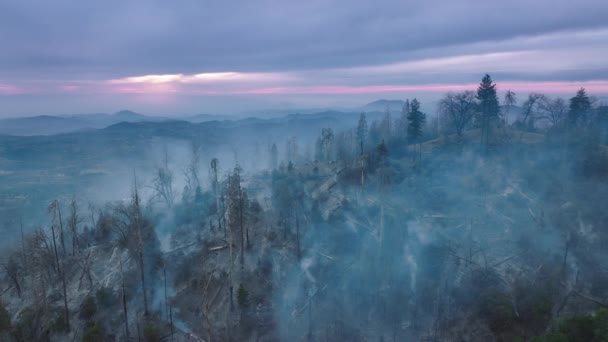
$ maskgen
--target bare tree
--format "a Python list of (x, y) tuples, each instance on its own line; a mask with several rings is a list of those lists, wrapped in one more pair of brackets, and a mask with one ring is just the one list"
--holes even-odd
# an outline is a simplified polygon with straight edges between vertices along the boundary
[(11, 253), (8, 258), (7, 262), (2, 265), (5, 271), (5, 272), (15, 288), (17, 292), (18, 297), (21, 298), (21, 294), (22, 292), (20, 282), (22, 267), (16, 259), (18, 259)]
[(240, 230), (240, 261), (241, 267), (244, 267), (244, 254), (246, 238), (245, 231), (245, 214), (247, 206), (246, 194), (241, 185), (242, 179), (242, 169), (237, 165), (228, 179), (228, 201), (229, 199), (228, 210), (229, 220), (231, 228), (230, 230), (233, 231), (232, 227), (238, 227)]
[(155, 176), (150, 187), (155, 191), (155, 195), (160, 199), (165, 202), (170, 209), (173, 205), (174, 201), (173, 178), (173, 174), (169, 167), (169, 156), (168, 151), (166, 145), (163, 150), (163, 156), (161, 162), (161, 164), (157, 167)]
[(330, 128), (323, 128), (321, 132), (321, 141), (320, 139), (321, 147), (321, 153), (324, 159), (326, 160), (330, 160), (332, 145), (333, 147), (334, 134), (333, 130)]
[(126, 340), (128, 341), (130, 340), (130, 336), (128, 318), (128, 314), (127, 303), (125, 285), (124, 279), (123, 264), (122, 257), (120, 260), (121, 288), (121, 295), (123, 310), (124, 320), (125, 330)]
[(140, 201), (137, 184), (137, 181), (135, 181), (133, 193), (132, 205), (133, 211), (133, 216), (137, 237), (138, 255), (141, 281), (143, 294), (144, 306), (144, 315), (148, 317), (148, 306), (146, 286), (145, 279), (144, 256), (144, 248), (143, 233), (142, 220), (140, 206)]
[(527, 99), (522, 105), (523, 113), (523, 117), (521, 122), (524, 126), (526, 128), (530, 129), (534, 128), (534, 122), (536, 118), (537, 108), (541, 100), (545, 96), (542, 94), (534, 93), (530, 93)]
[[(220, 206), (220, 193), (219, 195), (220, 190), (218, 178), (219, 168), (219, 161), (217, 158), (213, 158), (210, 163), (210, 176), (216, 204), (216, 211), (218, 222), (218, 227), (221, 231), (222, 226), (221, 221), (222, 216)], [(225, 239), (227, 234), (225, 226), (224, 231)]]
[(193, 141), (192, 141), (190, 145), (190, 159), (183, 171), (186, 181), (186, 185), (189, 192), (192, 195), (196, 193), (197, 189), (199, 189), (201, 185), (199, 174), (199, 170), (201, 161), (200, 159), (201, 157), (200, 152), (202, 147)]
[(504, 119), (506, 124), (508, 124), (509, 120), (508, 116), (513, 106), (515, 106), (517, 102), (516, 93), (512, 91), (509, 88), (505, 94), (504, 101), (506, 110), (504, 114), (505, 115)]
[(79, 251), (78, 226), (83, 220), (78, 216), (78, 211), (77, 204), (75, 198), (73, 198), (70, 203), (69, 209), (68, 226), (70, 230), (72, 237), (72, 251), (73, 255), (77, 255)]
[(53, 215), (53, 220), (52, 224), (59, 229), (59, 237), (62, 249), (62, 256), (66, 256), (65, 240), (64, 236), (63, 223), (61, 214), (60, 207), (58, 200), (53, 200), (50, 204), (48, 208), (49, 212)]
[[(63, 235), (63, 229), (60, 210), (59, 205), (57, 200), (54, 200), (49, 207), (49, 211), (51, 211), (53, 215), (53, 223), (51, 227), (53, 239), (53, 247), (55, 252), (55, 256), (57, 265), (57, 269), (61, 280), (63, 293), (64, 307), (64, 317), (67, 331), (69, 332), (70, 330), (69, 311), (67, 301), (67, 294), (65, 274), (65, 247)], [(61, 259), (59, 259), (56, 243), (54, 227), (56, 222), (59, 222), (60, 234), (61, 242), (63, 250), (63, 255)]]
[(362, 112), (359, 119), (356, 132), (357, 142), (359, 146), (360, 150), (360, 155), (363, 155), (364, 147), (367, 141), (368, 133), (368, 126), (365, 113), (363, 112)]
[(565, 118), (568, 111), (568, 107), (565, 100), (561, 98), (557, 97), (553, 99), (545, 96), (539, 100), (538, 105), (538, 118), (546, 120), (550, 123), (551, 126), (555, 126), (561, 123)]
[(89, 289), (93, 289), (93, 282), (91, 272), (91, 259), (90, 257), (91, 255), (89, 251), (86, 255), (83, 255), (79, 258), (78, 263), (82, 273), (79, 279), (79, 290), (82, 286), (83, 279), (86, 275), (89, 285)]
[(448, 117), (458, 136), (462, 136), (463, 131), (472, 120), (476, 113), (477, 105), (476, 96), (474, 92), (470, 91), (463, 91), (465, 92), (453, 93), (451, 92), (445, 95), (443, 99), (439, 103), (440, 112)]

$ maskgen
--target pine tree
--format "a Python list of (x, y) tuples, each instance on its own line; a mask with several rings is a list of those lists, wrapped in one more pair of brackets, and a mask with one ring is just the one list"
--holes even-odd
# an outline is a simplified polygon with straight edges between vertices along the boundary
[(491, 126), (499, 119), (499, 103), (496, 91), (496, 87), (491, 78), (487, 73), (483, 78), (477, 90), (477, 97), (479, 101), (480, 111), (480, 115), (478, 123), (481, 129), (481, 138), (482, 144), (487, 144), (491, 133)]
[(569, 124), (573, 127), (586, 124), (588, 121), (591, 110), (591, 101), (584, 88), (580, 88), (574, 97), (570, 99), (570, 104), (569, 108), (568, 117)]
[(360, 148), (360, 154), (363, 155), (364, 147), (367, 138), (368, 132), (368, 127), (365, 113), (363, 111), (360, 116), (357, 128), (357, 142)]
[(420, 104), (418, 100), (414, 98), (411, 102), (410, 106), (410, 110), (407, 116), (408, 124), (408, 138), (410, 142), (416, 143), (422, 135), (422, 130), (424, 125), (426, 121), (426, 115), (420, 111)]

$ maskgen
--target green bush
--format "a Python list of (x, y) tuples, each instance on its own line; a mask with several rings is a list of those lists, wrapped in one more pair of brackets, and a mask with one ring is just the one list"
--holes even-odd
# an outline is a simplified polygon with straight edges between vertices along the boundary
[(97, 308), (94, 298), (91, 296), (87, 296), (84, 300), (80, 306), (80, 310), (79, 317), (84, 320), (89, 320), (96, 314)]
[(111, 289), (106, 287), (102, 287), (96, 291), (96, 296), (95, 294), (97, 305), (102, 308), (107, 308), (111, 306), (114, 302), (114, 297)]
[(83, 334), (82, 341), (83, 342), (103, 342), (104, 338), (104, 331), (102, 326), (97, 323), (95, 323), (88, 327), (87, 327)]
[(159, 328), (155, 325), (151, 323), (147, 323), (149, 324), (146, 324), (143, 331), (144, 339), (147, 342), (161, 342), (162, 340), (161, 332)]
[(238, 291), (237, 296), (238, 303), (240, 307), (245, 308), (249, 306), (249, 295), (248, 291), (244, 288), (242, 284), (239, 287)]
[(50, 329), (55, 332), (63, 332), (67, 331), (67, 327), (65, 317), (65, 315), (63, 311), (58, 311), (56, 316), (55, 317), (51, 322)]
[(10, 330), (11, 328), (11, 319), (9, 314), (3, 303), (0, 303), (0, 332), (5, 332)]
[(608, 309), (600, 309), (593, 315), (576, 316), (562, 321), (557, 328), (552, 331), (547, 335), (534, 338), (530, 342), (603, 342), (608, 341)]

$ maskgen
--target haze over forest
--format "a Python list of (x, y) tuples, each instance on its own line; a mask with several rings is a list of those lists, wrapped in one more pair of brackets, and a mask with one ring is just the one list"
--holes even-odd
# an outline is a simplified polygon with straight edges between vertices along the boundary
[(140, 341), (465, 341), (596, 342), (608, 340), (608, 71), (608, 5), (600, 1), (514, 1), (503, 3), (428, 1), (418, 3), (342, 1), (274, 2), (144, 1), (58, 2), (0, 2), (0, 206), (0, 342), (69, 341), (97, 342)]

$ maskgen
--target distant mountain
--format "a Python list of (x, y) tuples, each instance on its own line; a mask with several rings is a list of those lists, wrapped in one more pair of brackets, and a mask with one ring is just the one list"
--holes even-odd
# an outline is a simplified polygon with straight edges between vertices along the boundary
[(213, 114), (196, 114), (198, 115), (187, 116), (180, 118), (183, 120), (188, 121), (194, 123), (198, 123), (210, 121), (218, 121), (231, 120), (235, 119), (234, 116), (227, 115)]
[[(308, 111), (292, 111), (278, 117), (279, 112), (272, 112), (278, 116), (265, 116), (238, 117), (229, 115), (209, 114), (201, 114), (176, 118), (170, 117), (148, 116), (128, 110), (124, 110), (111, 114), (102, 113), (55, 116), (46, 115), (18, 118), (0, 119), (0, 135), (29, 136), (45, 136), (68, 133), (76, 133), (89, 130), (97, 130), (114, 126), (123, 127), (133, 127), (129, 125), (119, 125), (123, 123), (167, 123), (157, 128), (175, 127), (176, 122), (198, 124), (217, 122), (221, 123), (218, 127), (242, 127), (246, 126), (259, 128), (269, 125), (292, 125), (296, 123), (303, 125), (304, 129), (314, 127), (333, 127), (337, 129), (355, 126), (358, 119), (359, 111), (345, 111), (325, 110), (316, 112)], [(378, 105), (381, 110), (368, 110), (368, 120), (372, 120), (385, 111), (386, 106)], [(291, 127), (294, 131), (298, 131), (297, 127)], [(140, 128), (149, 126), (141, 125)]]
[(39, 135), (50, 135), (89, 129), (96, 127), (90, 127), (88, 122), (78, 119), (67, 118), (55, 116), (42, 115), (38, 116), (19, 118), (0, 119), (0, 134), (24, 136)]
[(107, 127), (114, 124), (122, 122), (156, 122), (168, 120), (167, 118), (147, 116), (127, 110), (123, 110), (112, 114), (98, 113), (55, 116), (43, 115), (29, 117), (0, 119), (0, 134), (9, 135), (25, 136), (40, 135), (52, 135)]
[(405, 101), (399, 100), (391, 100), (381, 99), (376, 101), (369, 103), (362, 107), (361, 110), (367, 112), (384, 112), (388, 108), (392, 112), (401, 112)]

